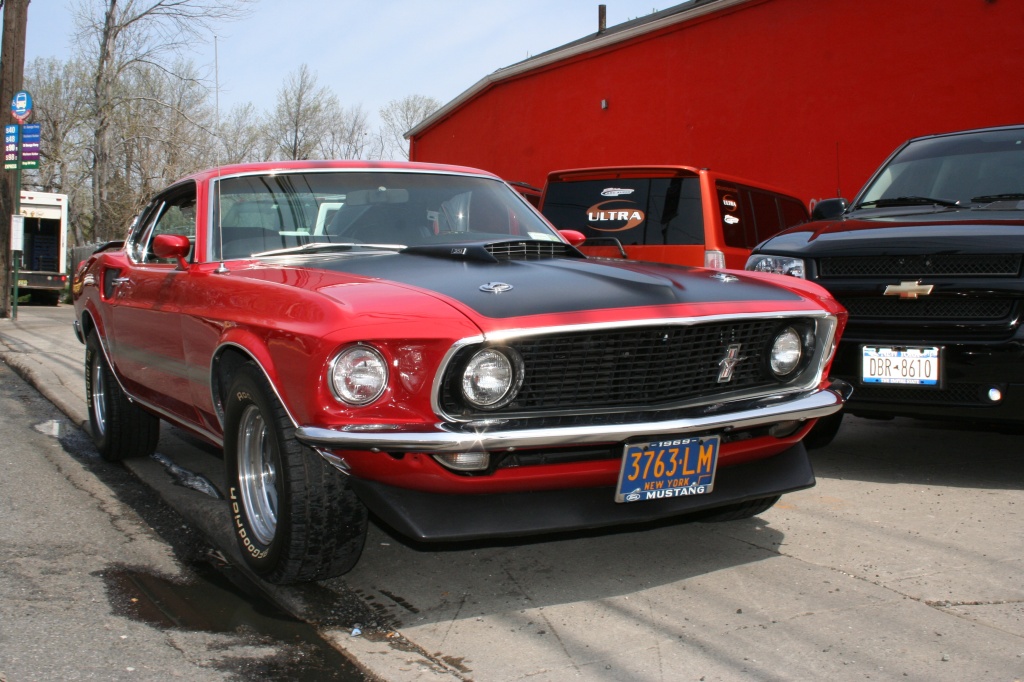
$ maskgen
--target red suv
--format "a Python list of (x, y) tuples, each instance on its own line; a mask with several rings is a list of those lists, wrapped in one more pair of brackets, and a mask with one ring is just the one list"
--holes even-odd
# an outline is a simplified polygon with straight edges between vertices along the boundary
[(554, 171), (549, 174), (541, 200), (541, 211), (557, 228), (577, 230), (587, 237), (581, 249), (589, 255), (718, 268), (743, 269), (750, 251), (754, 246), (784, 229), (808, 221), (808, 211), (800, 200), (777, 188), (704, 169), (682, 166), (628, 166)]

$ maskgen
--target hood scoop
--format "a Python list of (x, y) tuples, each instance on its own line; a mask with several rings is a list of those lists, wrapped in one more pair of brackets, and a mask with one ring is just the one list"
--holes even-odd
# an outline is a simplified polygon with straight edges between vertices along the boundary
[(586, 258), (583, 254), (573, 247), (560, 241), (534, 240), (511, 240), (498, 242), (436, 245), (414, 245), (405, 249), (405, 253), (418, 254), (448, 259), (494, 263), (502, 261), (527, 261), (569, 257), (570, 258)]

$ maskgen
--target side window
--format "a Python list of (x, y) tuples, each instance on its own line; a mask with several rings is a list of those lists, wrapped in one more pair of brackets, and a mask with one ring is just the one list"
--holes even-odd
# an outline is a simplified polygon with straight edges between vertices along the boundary
[(749, 248), (753, 246), (751, 242), (754, 234), (750, 194), (747, 190), (736, 186), (717, 183), (716, 188), (721, 218), (721, 227), (724, 241), (727, 246), (739, 248)]
[(809, 214), (803, 203), (790, 197), (784, 196), (779, 196), (778, 198), (783, 220), (784, 228), (788, 228), (809, 221)]
[(775, 195), (770, 193), (758, 190), (750, 190), (756, 235), (754, 242), (748, 245), (751, 247), (777, 233), (783, 228), (779, 208), (776, 203)]
[(196, 193), (194, 185), (190, 184), (184, 188), (176, 188), (154, 200), (132, 232), (129, 238), (130, 253), (135, 261), (142, 263), (175, 263), (174, 259), (158, 259), (152, 251), (153, 238), (160, 234), (179, 234), (188, 236), (194, 245), (196, 230)]

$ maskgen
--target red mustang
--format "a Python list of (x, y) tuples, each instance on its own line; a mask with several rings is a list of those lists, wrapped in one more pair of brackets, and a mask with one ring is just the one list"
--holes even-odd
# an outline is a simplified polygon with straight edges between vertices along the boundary
[(704, 520), (746, 518), (768, 509), (782, 494), (815, 484), (802, 438), (817, 418), (839, 411), (849, 388), (826, 377), (847, 314), (819, 286), (793, 278), (586, 258), (573, 245), (582, 235), (556, 232), (517, 191), (492, 175), (466, 168), (413, 164), (350, 162), (288, 162), (224, 167), (186, 177), (152, 199), (122, 242), (102, 246), (75, 275), (76, 330), (86, 346), (85, 368), (91, 427), (100, 454), (112, 460), (153, 454), (161, 418), (224, 449), (227, 509), (250, 568), (271, 582), (323, 579), (350, 570), (362, 551), (369, 511), (397, 531), (420, 541), (489, 538), (625, 524), (686, 515)]

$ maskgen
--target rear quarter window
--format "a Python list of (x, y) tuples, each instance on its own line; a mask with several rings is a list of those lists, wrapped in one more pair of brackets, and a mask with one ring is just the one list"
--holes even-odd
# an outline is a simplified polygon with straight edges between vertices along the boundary
[(718, 182), (716, 186), (721, 214), (721, 229), (727, 246), (750, 249), (784, 229), (808, 221), (809, 214), (800, 201), (793, 197), (747, 186)]

